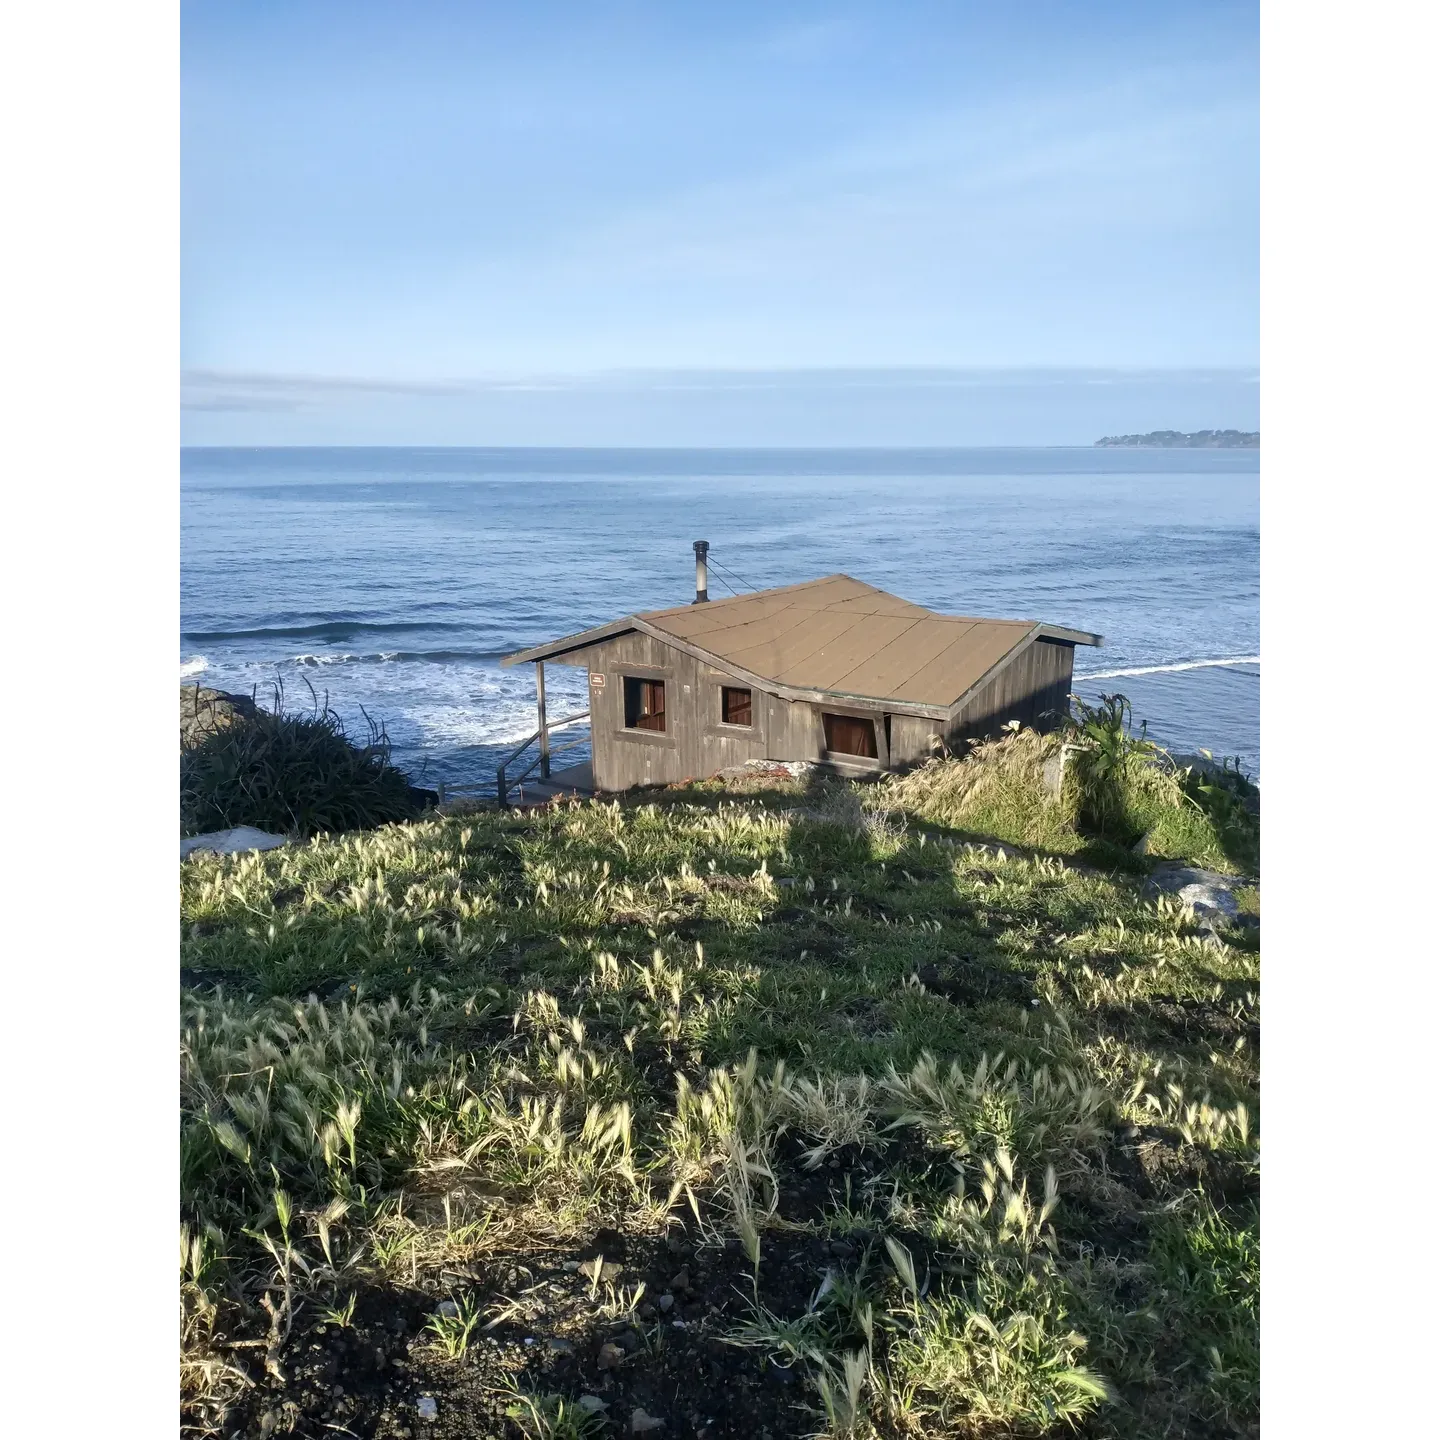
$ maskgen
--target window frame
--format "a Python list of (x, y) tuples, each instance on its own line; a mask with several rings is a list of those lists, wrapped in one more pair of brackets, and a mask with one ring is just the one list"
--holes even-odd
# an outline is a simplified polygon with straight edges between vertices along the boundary
[[(886, 712), (826, 704), (814, 706), (819, 753), (825, 763), (868, 771), (884, 771), (889, 769), (889, 739)], [(871, 724), (877, 755), (872, 757), (831, 750), (828, 746), (824, 718), (827, 714), (841, 718), (867, 721)]]
[[(669, 737), (668, 717), (669, 711), (667, 700), (666, 683), (670, 677), (663, 674), (645, 674), (629, 669), (621, 671), (620, 700), (621, 733), (631, 735)], [(658, 714), (663, 723), (660, 727), (631, 723), (631, 684), (640, 687), (660, 686), (661, 708), (657, 711), (651, 711), (652, 716)], [(645, 717), (637, 715), (637, 720)]]
[[(761, 701), (767, 693), (724, 672), (711, 670), (701, 676), (701, 692), (704, 702), (701, 718), (705, 736), (758, 743), (762, 737), (761, 723), (763, 710)], [(747, 726), (724, 721), (723, 693), (725, 689), (749, 689), (751, 696), (751, 722)]]
[[(718, 694), (719, 725), (728, 730), (752, 732), (756, 729), (757, 720), (755, 698), (756, 692), (752, 686), (735, 684), (727, 684), (722, 682), (716, 686)], [(725, 698), (727, 692), (742, 692), (748, 696), (750, 720), (742, 722), (727, 719), (725, 713)]]

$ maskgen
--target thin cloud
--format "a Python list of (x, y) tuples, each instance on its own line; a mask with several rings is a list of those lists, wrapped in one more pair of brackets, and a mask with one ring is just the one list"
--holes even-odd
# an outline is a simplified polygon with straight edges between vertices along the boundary
[(338, 402), (367, 397), (459, 399), (516, 392), (637, 394), (671, 392), (786, 392), (797, 393), (995, 388), (1020, 389), (1090, 385), (1259, 384), (1259, 371), (1249, 368), (1126, 368), (988, 367), (891, 367), (810, 369), (628, 369), (575, 374), (536, 374), (432, 380), (353, 376), (286, 375), (201, 369), (187, 370), (182, 377), (182, 408), (200, 412), (286, 412), (326, 408)]

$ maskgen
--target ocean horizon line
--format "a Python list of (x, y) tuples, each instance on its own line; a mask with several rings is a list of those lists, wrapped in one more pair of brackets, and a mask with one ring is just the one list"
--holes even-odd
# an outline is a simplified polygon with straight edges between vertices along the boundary
[(271, 444), (181, 444), (181, 453), (196, 451), (231, 451), (249, 453), (259, 451), (310, 452), (314, 451), (357, 450), (389, 452), (426, 451), (501, 453), (641, 453), (666, 454), (715, 453), (753, 454), (788, 453), (818, 454), (889, 453), (945, 454), (955, 452), (998, 451), (1126, 449), (1164, 450), (1182, 453), (1248, 453), (1261, 447), (1101, 446), (1097, 440), (1088, 442), (963, 445), (642, 445), (499, 445), (424, 443), (394, 444), (340, 443), (293, 445)]

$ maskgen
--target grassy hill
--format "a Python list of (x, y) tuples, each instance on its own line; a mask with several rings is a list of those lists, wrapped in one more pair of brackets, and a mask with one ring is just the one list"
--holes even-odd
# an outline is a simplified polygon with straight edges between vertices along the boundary
[[(425, 819), (245, 857), (197, 859), (182, 866), (182, 1270), (184, 1420), (191, 1433), (392, 1436), (653, 1436), (1249, 1435), (1257, 1432), (1258, 953), (1253, 926), (1202, 938), (1176, 900), (1141, 892), (1154, 853), (1245, 869), (1238, 831), (1193, 806), (1167, 827), (1154, 817), (1185, 806), (1129, 784), (1127, 816), (1107, 841), (1085, 838), (1073, 776), (1047, 801), (1039, 777), (1054, 744), (1025, 736), (868, 788), (828, 780), (711, 782), (608, 802)], [(1151, 838), (1142, 858), (1128, 844), (1136, 824)]]

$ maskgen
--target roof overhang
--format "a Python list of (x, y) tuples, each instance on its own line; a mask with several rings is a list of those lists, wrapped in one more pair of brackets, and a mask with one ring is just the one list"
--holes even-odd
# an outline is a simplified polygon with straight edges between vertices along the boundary
[(558, 659), (565, 654), (610, 639), (641, 627), (635, 616), (630, 616), (505, 656), (500, 661), (502, 668), (521, 663)]
[(1042, 623), (1038, 625), (1034, 638), (1042, 638), (1080, 645), (1099, 647), (1103, 645), (1103, 635)]

